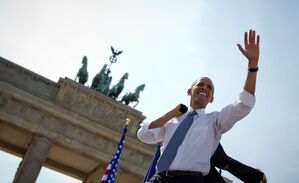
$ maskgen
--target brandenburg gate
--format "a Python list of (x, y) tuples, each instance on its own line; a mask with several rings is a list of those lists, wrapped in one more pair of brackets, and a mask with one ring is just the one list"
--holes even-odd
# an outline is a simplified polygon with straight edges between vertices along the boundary
[(117, 148), (126, 119), (129, 118), (131, 122), (128, 127), (128, 131), (117, 174), (116, 183), (136, 183), (142, 181), (155, 150), (155, 148), (144, 144), (138, 141), (136, 134), (139, 125), (145, 118), (141, 112), (97, 92), (73, 80), (66, 78), (60, 78), (58, 82), (54, 82), (20, 66), (0, 57), (0, 149), (22, 158), (22, 160), (16, 172), (13, 183), (34, 183), (42, 167), (44, 166), (73, 177), (82, 180), (83, 183), (98, 183)]

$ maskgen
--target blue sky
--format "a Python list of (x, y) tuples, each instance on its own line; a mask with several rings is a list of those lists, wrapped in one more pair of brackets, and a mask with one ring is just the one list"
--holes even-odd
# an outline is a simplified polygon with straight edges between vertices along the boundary
[[(287, 182), (292, 183), (299, 182), (299, 161), (297, 157), (299, 151), (297, 130), (299, 126), (298, 96), (299, 84), (297, 75), (299, 66), (298, 43), (299, 22), (298, 2), (294, 0), (263, 0), (242, 1), (232, 0), (222, 1), (218, 0), (204, 1), (205, 0), (163, 1), (153, 0), (149, 1), (131, 0), (124, 1), (110, 0), (88, 0), (84, 1), (74, 0), (0, 0), (0, 56), (5, 58), (56, 82), (62, 77), (74, 79), (84, 55), (88, 57), (89, 85), (102, 66), (109, 63), (110, 45), (124, 52), (118, 57), (118, 62), (112, 65), (112, 85), (116, 83), (125, 72), (129, 72), (129, 78), (125, 84), (125, 91), (133, 91), (138, 84), (146, 83), (145, 90), (141, 93), (140, 102), (136, 109), (142, 111), (148, 122), (160, 116), (179, 103), (190, 103), (185, 91), (198, 76), (209, 76), (215, 83), (215, 101), (207, 107), (207, 111), (218, 110), (235, 99), (244, 84), (247, 67), (247, 62), (236, 46), (237, 42), (243, 44), (243, 33), (253, 27), (261, 37), (260, 59), (256, 93), (257, 103), (251, 114), (235, 125), (233, 129), (223, 135), (221, 142), (229, 155), (240, 161), (263, 170), (271, 183)], [(0, 182), (11, 182), (20, 160), (0, 151)], [(53, 182), (79, 182), (43, 168), (37, 182), (44, 183)], [(223, 174), (236, 182), (241, 182), (229, 174)]]

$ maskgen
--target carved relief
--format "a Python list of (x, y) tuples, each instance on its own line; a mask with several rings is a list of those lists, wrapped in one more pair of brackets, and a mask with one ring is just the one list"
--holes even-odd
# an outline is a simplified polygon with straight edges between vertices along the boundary
[(72, 104), (74, 96), (73, 94), (69, 92), (65, 92), (63, 96), (62, 103), (66, 105), (67, 106), (72, 106)]
[(60, 88), (58, 94), (56, 98), (56, 102), (77, 113), (85, 117), (103, 125), (107, 127), (115, 130), (121, 133), (121, 128), (125, 125), (126, 118), (130, 118), (131, 122), (128, 128), (128, 136), (135, 137), (139, 124), (144, 118), (140, 112), (139, 116), (131, 114), (130, 110), (124, 110), (129, 107), (125, 107), (121, 104), (109, 98), (82, 86), (77, 83), (70, 81), (67, 79), (60, 79)]

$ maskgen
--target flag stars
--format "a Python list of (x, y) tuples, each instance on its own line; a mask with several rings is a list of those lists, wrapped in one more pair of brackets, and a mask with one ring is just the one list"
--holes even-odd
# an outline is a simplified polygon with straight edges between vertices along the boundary
[(122, 151), (123, 145), (125, 141), (126, 131), (127, 133), (127, 129), (126, 126), (123, 130), (123, 134), (121, 139), (118, 145), (118, 148), (115, 155), (113, 157), (107, 168), (105, 173), (102, 178), (100, 183), (114, 183), (115, 178), (118, 165), (120, 159), (120, 155)]

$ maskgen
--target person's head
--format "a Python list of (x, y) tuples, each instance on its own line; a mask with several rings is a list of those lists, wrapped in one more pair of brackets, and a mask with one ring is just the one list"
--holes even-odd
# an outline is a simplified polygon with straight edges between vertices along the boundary
[(187, 93), (190, 97), (190, 106), (194, 109), (204, 108), (206, 107), (208, 103), (212, 103), (214, 98), (214, 87), (213, 83), (211, 79), (207, 77), (202, 77), (193, 82), (194, 83), (190, 86), (192, 87), (188, 89)]

